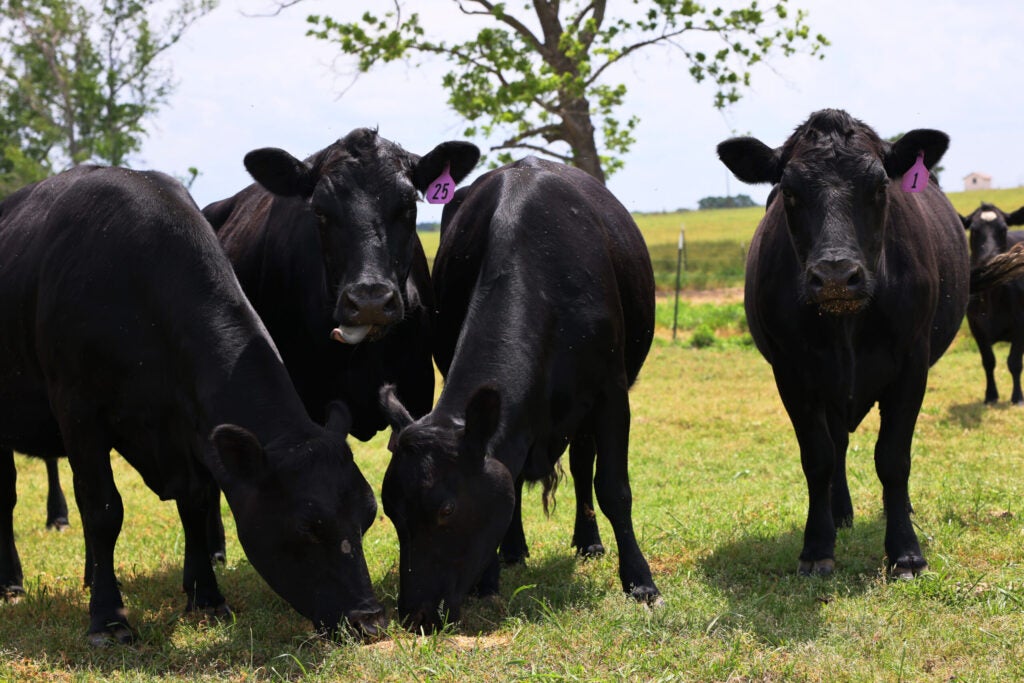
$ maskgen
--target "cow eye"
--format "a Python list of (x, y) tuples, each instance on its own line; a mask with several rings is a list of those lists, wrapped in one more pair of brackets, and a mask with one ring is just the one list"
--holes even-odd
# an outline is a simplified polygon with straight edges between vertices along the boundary
[(320, 544), (321, 540), (321, 536), (323, 529), (323, 520), (305, 520), (300, 523), (297, 530), (299, 538), (308, 543)]
[(444, 523), (454, 512), (456, 507), (454, 501), (448, 501), (444, 502), (438, 509), (438, 517), (440, 523)]

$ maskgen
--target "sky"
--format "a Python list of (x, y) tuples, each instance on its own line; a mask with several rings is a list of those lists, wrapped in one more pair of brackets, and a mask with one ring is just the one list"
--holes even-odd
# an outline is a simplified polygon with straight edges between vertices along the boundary
[[(609, 72), (611, 82), (624, 82), (629, 90), (620, 116), (639, 116), (635, 145), (623, 159), (626, 167), (608, 179), (608, 187), (630, 211), (646, 213), (696, 207), (702, 197), (744, 193), (763, 203), (769, 187), (745, 185), (731, 176), (716, 156), (716, 144), (735, 135), (752, 135), (775, 148), (815, 110), (841, 107), (886, 138), (918, 127), (944, 130), (952, 139), (940, 181), (947, 191), (963, 190), (963, 177), (975, 171), (991, 175), (994, 188), (1024, 186), (1024, 52), (1018, 40), (1024, 21), (1024, 3), (1019, 0), (861, 0), (856, 3), (827, 0), (790, 0), (790, 6), (807, 9), (810, 28), (831, 41), (823, 60), (802, 56), (777, 59), (753, 72), (753, 82), (740, 101), (723, 112), (713, 108), (713, 85), (693, 83), (684, 62), (666, 48), (641, 52)], [(307, 14), (325, 14), (340, 20), (353, 20), (368, 9), (380, 12), (392, 4), (383, 0), (307, 0), (273, 17), (258, 17), (273, 8), (273, 0), (222, 0), (219, 7), (196, 24), (164, 57), (178, 84), (167, 105), (149, 123), (150, 132), (132, 165), (185, 177), (190, 166), (201, 171), (191, 189), (199, 206), (230, 196), (252, 182), (241, 163), (246, 152), (259, 147), (280, 147), (303, 159), (358, 127), (368, 126), (412, 152), (422, 155), (444, 140), (462, 139), (467, 124), (448, 107), (440, 79), (448, 67), (440, 60), (393, 63), (356, 77), (353, 62), (330, 44), (305, 36)], [(461, 15), (452, 0), (404, 0), (433, 34), (452, 39), (471, 36), (483, 23)], [(419, 221), (439, 221), (441, 207), (419, 204)], [(497, 140), (469, 139), (485, 151)], [(481, 165), (463, 184), (485, 170)]]

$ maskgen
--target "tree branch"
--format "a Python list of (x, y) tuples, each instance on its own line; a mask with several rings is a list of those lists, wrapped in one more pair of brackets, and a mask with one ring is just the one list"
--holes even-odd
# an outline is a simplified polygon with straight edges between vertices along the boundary
[[(505, 12), (503, 12), (500, 18), (494, 15), (495, 4), (487, 0), (455, 0), (461, 12), (467, 15), (491, 16), (514, 29), (517, 34), (518, 34), (538, 51), (544, 50), (544, 44), (537, 39), (530, 29), (517, 18)], [(485, 8), (485, 11), (476, 11), (465, 8), (464, 2), (473, 2)]]

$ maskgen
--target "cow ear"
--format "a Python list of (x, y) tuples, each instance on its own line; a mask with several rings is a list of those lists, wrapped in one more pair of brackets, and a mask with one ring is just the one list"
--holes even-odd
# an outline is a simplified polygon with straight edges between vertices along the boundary
[(414, 421), (412, 417), (397, 396), (396, 390), (394, 384), (384, 384), (379, 391), (380, 405), (393, 430), (397, 432), (409, 425)]
[(965, 230), (969, 230), (972, 220), (971, 216), (965, 216), (958, 213), (958, 215), (962, 223)]
[(457, 185), (473, 170), (480, 158), (480, 150), (472, 143), (461, 141), (448, 141), (440, 144), (425, 155), (416, 160), (413, 171), (413, 185), (422, 192), (426, 191), (431, 183), (441, 175), (447, 167), (452, 178)]
[(919, 154), (924, 153), (923, 163), (929, 169), (933, 168), (941, 159), (949, 145), (949, 136), (941, 131), (929, 129), (916, 129), (910, 131), (891, 144), (885, 155), (884, 166), (888, 176), (895, 179), (900, 178), (908, 171), (915, 162)]
[(312, 169), (308, 164), (294, 157), (286, 151), (278, 148), (261, 148), (250, 152), (244, 156), (244, 164), (248, 172), (259, 184), (272, 193), (279, 196), (309, 198), (316, 186), (316, 178)]
[(501, 399), (498, 390), (492, 386), (486, 385), (476, 390), (466, 407), (465, 425), (459, 451), (460, 459), (467, 463), (475, 464), (482, 463), (487, 451), (487, 445), (497, 429), (500, 418)]
[(352, 425), (352, 416), (345, 402), (336, 400), (329, 403), (327, 407), (327, 415), (326, 428), (333, 433), (343, 436), (348, 435)]
[(1006, 221), (1007, 225), (1024, 225), (1024, 207), (1022, 207), (1012, 213), (1006, 215)]
[(252, 433), (241, 427), (231, 424), (222, 424), (214, 429), (211, 437), (214, 447), (208, 458), (207, 464), (221, 488), (227, 492), (231, 489), (233, 483), (249, 483), (261, 477), (267, 468), (267, 463), (263, 447)]
[(782, 168), (780, 151), (769, 147), (759, 140), (751, 137), (738, 137), (724, 141), (717, 146), (717, 152), (720, 159), (739, 180), (750, 184), (765, 183), (778, 184), (782, 174)]

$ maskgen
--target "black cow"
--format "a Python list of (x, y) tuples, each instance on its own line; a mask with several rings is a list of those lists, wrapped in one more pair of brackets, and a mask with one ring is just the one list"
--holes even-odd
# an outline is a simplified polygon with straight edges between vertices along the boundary
[[(812, 114), (780, 148), (772, 149), (753, 137), (729, 139), (718, 146), (719, 157), (741, 181), (773, 184), (767, 210), (751, 242), (746, 270), (745, 305), (749, 328), (757, 346), (772, 367), (780, 396), (794, 426), (809, 490), (809, 507), (799, 567), (802, 574), (829, 574), (834, 566), (835, 526), (852, 524), (853, 511), (844, 468), (849, 435), (877, 401), (881, 424), (875, 450), (875, 467), (882, 484), (886, 521), (885, 548), (893, 575), (909, 578), (927, 567), (911, 522), (908, 490), (913, 432), (926, 387), (928, 371), (952, 341), (961, 324), (968, 297), (968, 254), (963, 229), (952, 206), (916, 160), (931, 168), (948, 147), (948, 136), (935, 130), (913, 130), (891, 144), (882, 140), (871, 128), (842, 111), (826, 110)], [(900, 179), (912, 168), (906, 183), (924, 191), (913, 193), (902, 190)]]
[[(995, 404), (998, 400), (998, 392), (994, 378), (995, 360), (992, 347), (994, 343), (1002, 341), (1010, 342), (1007, 366), (1011, 374), (1013, 385), (1010, 401), (1016, 405), (1024, 405), (1024, 394), (1021, 387), (1022, 358), (1024, 358), (1024, 279), (1017, 279), (976, 294), (970, 298), (967, 309), (967, 321), (980, 351), (986, 376), (985, 404)], [(1024, 225), (1024, 206), (1010, 215), (990, 204), (983, 204), (967, 217), (961, 216), (962, 223), (969, 234), (972, 270), (981, 267), (999, 254), (1004, 254), (1015, 245), (1024, 243), (1024, 231), (1007, 232), (1010, 225)]]
[(9, 597), (22, 593), (22, 571), (11, 528), (17, 478), (11, 449), (48, 458), (68, 454), (86, 541), (86, 580), (91, 589), (89, 635), (93, 643), (133, 640), (114, 572), (113, 555), (124, 511), (110, 468), (110, 450), (116, 449), (162, 499), (176, 499), (185, 539), (183, 586), (189, 610), (229, 611), (212, 572), (204, 527), (218, 487), (226, 493), (246, 555), (271, 587), (319, 628), (333, 630), (343, 621), (367, 635), (382, 627), (383, 611), (373, 594), (360, 539), (377, 512), (374, 497), (345, 442), (348, 413), (339, 405), (328, 430), (313, 422), (304, 410), (271, 339), (245, 297), (212, 230), (182, 186), (163, 174), (102, 167), (80, 167), (17, 191), (0, 204), (0, 511), (0, 592)]
[(446, 620), (457, 620), (462, 602), (474, 585), (483, 596), (498, 591), (498, 558), (515, 561), (527, 556), (520, 515), (522, 482), (544, 480), (548, 490), (556, 463), (568, 444), (577, 500), (573, 545), (584, 556), (603, 553), (593, 508), (592, 486), (614, 530), (620, 553), (620, 577), (623, 589), (638, 601), (655, 602), (659, 594), (633, 532), (627, 462), (630, 416), (628, 390), (637, 377), (652, 340), (654, 320), (654, 283), (647, 247), (631, 216), (601, 184), (580, 170), (532, 157), (489, 172), (458, 193), (444, 212), (441, 241), (433, 272), (438, 308), (435, 358), (446, 382), (434, 411), (415, 421), (388, 387), (381, 394), (392, 423), (392, 458), (383, 480), (382, 501), (400, 540), (399, 614), (413, 628), (436, 628)]
[(454, 183), (464, 178), (479, 160), (479, 150), (468, 142), (446, 141), (422, 157), (412, 154), (368, 129), (358, 129), (302, 162), (281, 149), (259, 149), (246, 154), (244, 164), (257, 183), (202, 210), (219, 235), (245, 292), (266, 325), (311, 416), (321, 422), (330, 401), (343, 399), (353, 415), (352, 435), (364, 441), (388, 425), (377, 400), (380, 385), (392, 383), (415, 415), (425, 414), (433, 404), (434, 380), (430, 338), (433, 301), (428, 267), (416, 230), (417, 191), (424, 192), (448, 167)]

